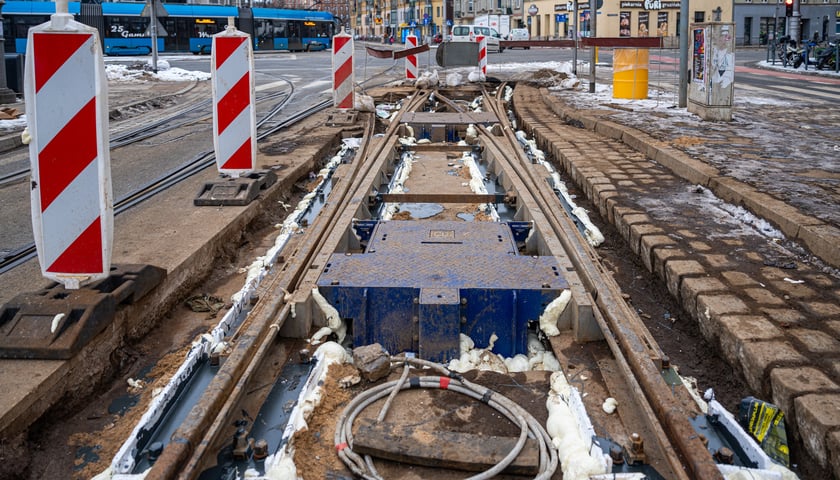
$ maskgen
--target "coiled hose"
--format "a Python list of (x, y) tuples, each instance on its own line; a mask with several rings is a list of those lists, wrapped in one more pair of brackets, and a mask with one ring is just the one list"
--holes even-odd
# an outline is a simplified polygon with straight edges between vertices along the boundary
[[(336, 449), (340, 458), (355, 475), (367, 480), (383, 480), (376, 470), (371, 457), (367, 455), (363, 458), (352, 450), (352, 426), (355, 419), (363, 410), (376, 401), (389, 395), (376, 420), (383, 421), (394, 398), (401, 390), (413, 388), (435, 388), (449, 390), (466, 395), (482, 402), (495, 409), (519, 427), (521, 431), (517, 443), (504, 459), (490, 469), (468, 478), (468, 480), (483, 480), (491, 478), (500, 473), (516, 459), (525, 444), (527, 437), (535, 438), (539, 446), (539, 472), (535, 479), (543, 480), (551, 477), (558, 466), (558, 456), (549, 436), (543, 427), (531, 414), (514, 402), (499, 393), (468, 381), (456, 372), (452, 372), (440, 364), (420, 359), (401, 357), (391, 357), (391, 364), (403, 364), (404, 369), (400, 379), (372, 387), (353, 399), (343, 411), (337, 422), (334, 440)], [(410, 382), (406, 383), (411, 366), (428, 369), (441, 374), (441, 376), (425, 376), (412, 378)]]

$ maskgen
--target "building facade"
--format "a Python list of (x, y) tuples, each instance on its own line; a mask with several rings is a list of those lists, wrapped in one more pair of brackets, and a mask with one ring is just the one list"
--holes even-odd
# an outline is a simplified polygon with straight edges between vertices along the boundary
[[(735, 5), (736, 41), (737, 45), (765, 45), (774, 38), (778, 38), (790, 31), (790, 19), (785, 16), (785, 6), (783, 0), (737, 0)], [(799, 0), (800, 20), (800, 40), (814, 39), (815, 34), (822, 40), (827, 38), (834, 39), (840, 36), (840, 0)]]
[[(503, 34), (512, 28), (527, 28), (534, 39), (571, 38), (575, 29), (581, 37), (591, 35), (591, 10), (589, 0), (578, 0), (576, 16), (574, 2), (561, 0), (281, 0), (192, 0), (187, 3), (235, 4), (241, 6), (327, 10), (338, 19), (340, 26), (350, 28), (356, 36), (387, 41), (392, 35), (397, 43), (410, 31), (429, 42), (435, 35), (443, 33), (446, 25), (475, 23), (490, 24)], [(784, 0), (692, 0), (689, 5), (689, 23), (718, 20), (736, 23), (736, 45), (763, 45), (788, 33), (791, 19), (785, 16)], [(662, 36), (669, 47), (677, 44), (681, 0), (603, 0), (598, 12), (597, 37)], [(840, 0), (794, 0), (799, 3), (801, 40), (840, 38)]]

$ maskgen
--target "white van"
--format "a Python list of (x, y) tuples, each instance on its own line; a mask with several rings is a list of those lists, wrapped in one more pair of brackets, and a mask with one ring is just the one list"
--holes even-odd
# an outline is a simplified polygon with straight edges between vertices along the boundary
[(497, 52), (501, 53), (503, 50), (499, 43), (501, 36), (495, 29), (486, 26), (472, 25), (454, 25), (452, 29), (450, 41), (455, 42), (474, 42), (477, 35), (487, 37), (487, 52)]

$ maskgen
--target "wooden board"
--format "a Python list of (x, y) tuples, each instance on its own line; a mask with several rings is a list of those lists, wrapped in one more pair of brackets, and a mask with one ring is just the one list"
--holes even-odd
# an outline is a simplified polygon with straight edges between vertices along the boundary
[[(435, 430), (436, 432), (413, 426), (406, 426), (385, 422), (376, 422), (371, 419), (358, 419), (358, 430), (354, 435), (353, 450), (357, 453), (404, 463), (470, 471), (484, 471), (499, 463), (514, 447), (518, 438)], [(535, 440), (528, 439), (518, 457), (504, 472), (513, 474), (532, 475), (538, 474), (539, 464), (539, 451)]]

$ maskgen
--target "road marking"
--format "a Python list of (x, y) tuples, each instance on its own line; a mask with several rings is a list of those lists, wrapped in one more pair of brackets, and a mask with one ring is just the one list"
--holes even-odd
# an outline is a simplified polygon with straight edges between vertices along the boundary
[[(747, 90), (765, 95), (769, 93), (782, 99), (786, 99), (790, 100), (792, 99), (805, 102), (812, 102), (816, 99), (797, 95), (792, 95), (788, 93), (775, 91), (773, 89), (735, 83), (736, 94), (740, 90)], [(778, 88), (778, 86), (774, 86), (774, 88)]]
[(277, 81), (265, 84), (256, 87), (255, 90), (259, 92), (262, 91), (271, 89), (277, 87), (284, 86), (288, 86), (289, 82), (285, 81)]
[[(807, 94), (835, 100), (840, 99), (840, 95), (824, 92), (812, 88), (807, 90)], [(799, 92), (803, 92), (802, 88), (789, 86), (778, 85), (776, 88), (788, 91)]]

